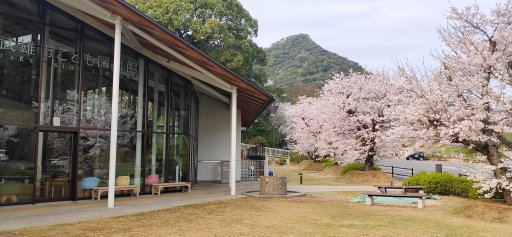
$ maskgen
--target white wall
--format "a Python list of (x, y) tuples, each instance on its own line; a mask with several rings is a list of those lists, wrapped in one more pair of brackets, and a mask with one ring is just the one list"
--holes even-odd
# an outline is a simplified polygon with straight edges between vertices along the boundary
[[(229, 105), (201, 94), (199, 95), (198, 136), (198, 166), (197, 175), (198, 181), (221, 181), (221, 176), (220, 161), (229, 161), (230, 115)], [(240, 180), (240, 161), (241, 125), (241, 114), (238, 109), (237, 116), (237, 180)]]

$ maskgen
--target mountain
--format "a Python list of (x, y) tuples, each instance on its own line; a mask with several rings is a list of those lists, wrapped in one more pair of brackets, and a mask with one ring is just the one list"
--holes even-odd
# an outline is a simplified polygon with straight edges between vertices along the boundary
[(349, 73), (351, 70), (355, 72), (365, 72), (364, 68), (357, 63), (346, 58), (324, 49), (313, 41), (308, 34), (299, 34), (286, 37), (273, 44), (266, 49), (268, 62), (266, 70), (269, 79), (276, 85), (284, 87), (288, 96), (292, 97), (296, 97), (300, 95), (306, 95), (310, 96), (315, 95), (318, 90), (326, 80), (330, 79), (333, 72), (338, 72)]

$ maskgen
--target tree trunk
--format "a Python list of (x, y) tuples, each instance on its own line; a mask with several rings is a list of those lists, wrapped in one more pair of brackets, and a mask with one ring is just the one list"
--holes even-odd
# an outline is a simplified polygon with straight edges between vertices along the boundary
[(505, 189), (504, 188), (503, 193), (505, 201), (506, 204), (508, 205), (512, 205), (512, 194), (511, 190)]
[(374, 164), (374, 155), (367, 155), (367, 158), (366, 156), (365, 162), (363, 166), (363, 171), (369, 171), (373, 170)]
[[(487, 146), (489, 150), (487, 154), (487, 158), (490, 164), (494, 166), (498, 166), (501, 162), (502, 164), (501, 158), (501, 154), (499, 153), (499, 149), (497, 145), (493, 144), (488, 144)], [(512, 195), (511, 190), (507, 189), (504, 188), (502, 184), (498, 184), (498, 189), (502, 192), (504, 196), (505, 202), (508, 205), (512, 205)], [(493, 170), (494, 176), (498, 179), (500, 179), (504, 177), (508, 180), (511, 178), (507, 178), (506, 175), (507, 171), (506, 168), (495, 168), (497, 169)]]

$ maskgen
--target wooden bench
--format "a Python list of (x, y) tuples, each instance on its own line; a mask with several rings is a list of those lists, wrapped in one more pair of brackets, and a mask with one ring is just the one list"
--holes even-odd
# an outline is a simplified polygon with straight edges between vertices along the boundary
[(367, 195), (368, 197), (366, 200), (366, 204), (369, 205), (374, 205), (374, 202), (373, 197), (377, 196), (384, 197), (396, 197), (413, 198), (417, 198), (418, 200), (418, 208), (424, 208), (425, 206), (425, 200), (427, 195), (425, 194), (420, 194), (410, 193), (406, 194), (398, 193), (390, 193), (374, 192), (370, 192), (368, 193), (363, 193), (363, 195)]
[(388, 188), (389, 189), (393, 189), (402, 190), (402, 194), (406, 194), (408, 190), (413, 190), (417, 191), (421, 194), (424, 194), (424, 190), (426, 186), (392, 186), (380, 185), (376, 185), (372, 187), (374, 187), (378, 188), (381, 193), (387, 193)]
[[(140, 190), (140, 186), (138, 185), (130, 185), (126, 186), (115, 186), (115, 191), (132, 191), (131, 195), (133, 196), (135, 194), (138, 198), (139, 196)], [(108, 192), (108, 187), (98, 187), (91, 189), (91, 193), (92, 199), (93, 201), (96, 197), (98, 201), (99, 201), (103, 192)]]
[(151, 185), (152, 195), (159, 194), (157, 195), (161, 195), (161, 191), (163, 188), (170, 187), (187, 187), (190, 194), (191, 190), (191, 183), (189, 182), (174, 182), (170, 183), (163, 183), (153, 184)]

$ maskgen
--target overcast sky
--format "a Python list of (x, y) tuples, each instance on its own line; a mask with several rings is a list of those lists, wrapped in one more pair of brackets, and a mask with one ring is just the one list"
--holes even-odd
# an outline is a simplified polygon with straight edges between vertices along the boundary
[(323, 48), (358, 62), (366, 68), (371, 70), (380, 69), (392, 70), (397, 60), (410, 62), (415, 65), (425, 64), (434, 66), (435, 62), (431, 56), (433, 51), (442, 47), (436, 29), (446, 23), (445, 18), (450, 6), (462, 7), (478, 3), (481, 9), (487, 10), (504, 0), (356, 0), (239, 0), (243, 5), (259, 23), (259, 30), (258, 37), (254, 39), (257, 44), (266, 48), (275, 42), (287, 36), (302, 33), (309, 34), (313, 40)]

